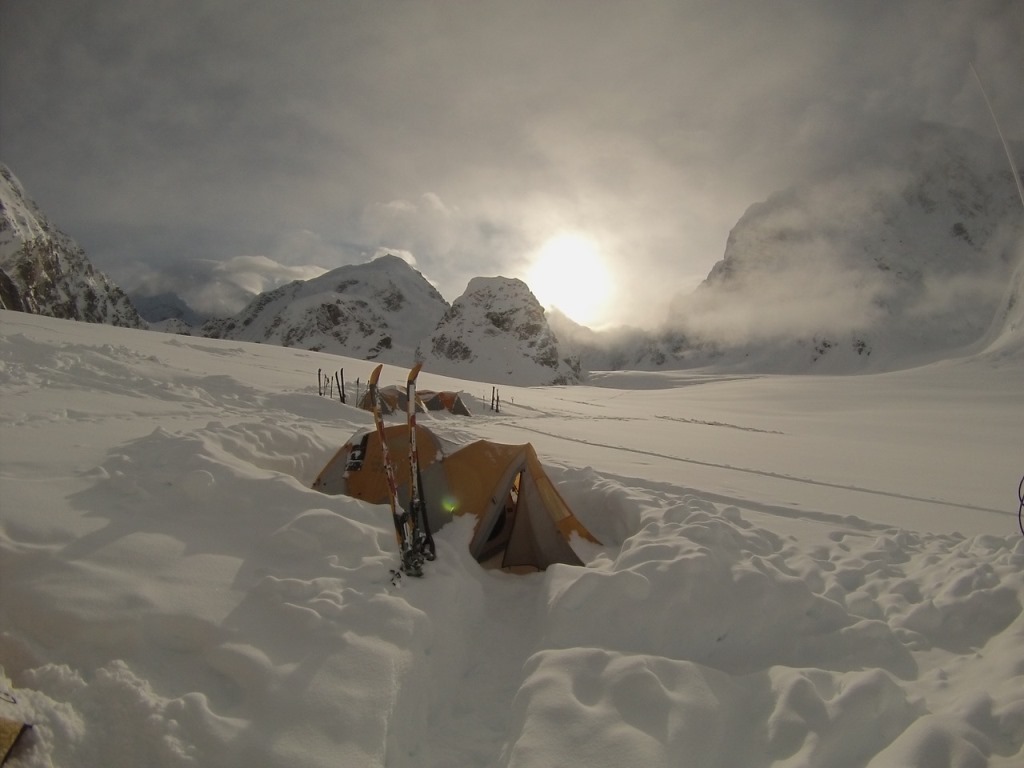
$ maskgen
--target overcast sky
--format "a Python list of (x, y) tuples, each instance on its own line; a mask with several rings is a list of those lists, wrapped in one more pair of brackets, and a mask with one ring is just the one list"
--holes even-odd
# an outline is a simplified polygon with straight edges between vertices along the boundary
[(618, 312), (605, 320), (648, 325), (662, 321), (672, 294), (693, 288), (723, 254), (728, 231), (749, 205), (810, 175), (851, 162), (916, 120), (929, 119), (995, 134), (969, 63), (974, 61), (1008, 136), (1024, 140), (1024, 3), (1019, 0), (529, 0), (207, 0), (0, 0), (0, 155), (55, 224), (79, 241), (93, 261), (124, 288), (176, 289), (194, 298), (204, 285), (203, 311), (239, 297), (212, 290), (211, 276), (239, 272), (253, 289), (367, 259), (386, 248), (405, 252), (451, 302), (475, 275), (525, 276), (529, 260), (546, 239), (568, 229), (595, 239), (613, 272)]

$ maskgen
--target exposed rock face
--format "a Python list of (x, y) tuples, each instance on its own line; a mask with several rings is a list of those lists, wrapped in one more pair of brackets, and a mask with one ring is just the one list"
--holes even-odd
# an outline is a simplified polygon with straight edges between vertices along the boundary
[(421, 344), (419, 354), (432, 372), (481, 380), (521, 385), (565, 384), (579, 382), (581, 374), (578, 362), (561, 354), (558, 339), (549, 326), (543, 309), (525, 283), (518, 279), (499, 277), (471, 279), (464, 294), (453, 303), (428, 340)]
[(308, 281), (297, 281), (259, 295), (235, 317), (207, 321), (202, 328), (202, 335), (291, 346), (404, 365), (411, 363), (418, 343), (433, 328), (448, 309), (448, 303), (423, 276), (400, 258), (388, 255), (364, 264), (344, 266)]
[(21, 311), (67, 319), (137, 328), (147, 327), (125, 293), (92, 264), (74, 240), (52, 225), (34, 202), (28, 198), (19, 182), (6, 166), (0, 165), (0, 308)]

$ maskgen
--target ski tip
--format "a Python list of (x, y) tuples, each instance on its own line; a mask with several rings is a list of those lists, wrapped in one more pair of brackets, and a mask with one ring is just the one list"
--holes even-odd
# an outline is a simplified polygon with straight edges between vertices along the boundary
[(371, 373), (368, 383), (372, 385), (376, 384), (382, 372), (383, 364), (378, 364)]
[(408, 381), (412, 381), (416, 379), (423, 366), (423, 361), (416, 363), (410, 370), (408, 376)]

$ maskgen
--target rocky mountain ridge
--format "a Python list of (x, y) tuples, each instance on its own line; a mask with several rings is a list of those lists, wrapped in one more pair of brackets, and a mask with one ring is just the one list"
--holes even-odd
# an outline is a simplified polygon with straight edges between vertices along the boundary
[(578, 360), (561, 352), (558, 339), (548, 323), (544, 310), (526, 284), (518, 279), (498, 277), (476, 277), (470, 281), (464, 294), (453, 303), (427, 341), (421, 344), (418, 355), (432, 372), (456, 376), (469, 369), (483, 373), (486, 381), (540, 384), (578, 384), (582, 376)]
[(344, 266), (307, 281), (296, 281), (257, 296), (238, 314), (230, 318), (206, 321), (200, 335), (299, 347), (390, 363), (405, 364), (411, 360), (420, 341), (436, 325), (448, 308), (448, 303), (422, 275), (396, 256), (388, 255), (367, 263)]
[(259, 295), (235, 317), (207, 321), (199, 331), (202, 336), (293, 346), (400, 365), (422, 359), (433, 372), (473, 379), (527, 385), (579, 382), (581, 373), (560, 357), (557, 339), (549, 328), (539, 303), (522, 281), (503, 277), (474, 278), (460, 298), (450, 306), (422, 274), (396, 255), (385, 255), (365, 264), (347, 265), (308, 281), (297, 281)]
[(73, 239), (52, 225), (36, 204), (27, 196), (20, 182), (5, 165), (0, 164), (0, 308), (21, 311), (67, 319), (145, 329), (146, 324), (139, 315), (126, 294), (90, 262), (83, 251)]

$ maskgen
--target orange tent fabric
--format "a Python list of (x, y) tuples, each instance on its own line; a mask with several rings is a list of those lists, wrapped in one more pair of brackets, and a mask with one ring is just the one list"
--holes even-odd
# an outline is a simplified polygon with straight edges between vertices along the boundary
[[(388, 414), (396, 412), (406, 412), (408, 399), (405, 388), (394, 385), (384, 386), (378, 389), (383, 413)], [(359, 401), (358, 407), (364, 410), (372, 411), (372, 406), (368, 388)], [(417, 412), (425, 412), (426, 410), (421, 397), (417, 396), (416, 408)]]
[(449, 391), (441, 391), (437, 392), (426, 390), (418, 391), (418, 396), (428, 410), (435, 411), (445, 410), (458, 415), (471, 416), (472, 414), (459, 392)]
[[(478, 561), (508, 569), (544, 569), (553, 563), (583, 564), (569, 543), (574, 535), (591, 542), (597, 542), (564, 501), (542, 466), (531, 444), (509, 445), (481, 440), (459, 448), (443, 441), (425, 427), (417, 426), (421, 481), (431, 529), (436, 530), (457, 515), (471, 514), (478, 518), (469, 550)], [(338, 451), (314, 482), (313, 488), (329, 494), (346, 494), (378, 505), (389, 502), (379, 439), (375, 430), (358, 433)], [(407, 425), (392, 425), (384, 429), (399, 484), (399, 502), (408, 509), (409, 479), (408, 446), (409, 433)]]

